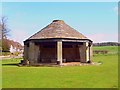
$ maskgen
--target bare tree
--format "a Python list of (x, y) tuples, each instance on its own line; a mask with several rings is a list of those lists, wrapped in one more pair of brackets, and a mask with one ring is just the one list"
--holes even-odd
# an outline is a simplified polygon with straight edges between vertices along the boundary
[(7, 19), (6, 17), (2, 17), (1, 19), (0, 26), (1, 38), (2, 39), (7, 39), (7, 37), (9, 34), (10, 29), (7, 28), (7, 21), (6, 23)]
[(7, 18), (5, 17), (1, 17), (0, 22), (0, 47), (2, 47), (2, 51), (9, 51), (9, 46), (7, 38), (9, 34), (10, 29), (7, 28)]

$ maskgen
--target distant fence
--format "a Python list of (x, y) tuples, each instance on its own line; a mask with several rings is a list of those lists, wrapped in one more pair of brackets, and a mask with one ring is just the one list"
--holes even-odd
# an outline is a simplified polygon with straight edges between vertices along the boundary
[(93, 53), (96, 54), (108, 54), (108, 51), (106, 50), (94, 50)]

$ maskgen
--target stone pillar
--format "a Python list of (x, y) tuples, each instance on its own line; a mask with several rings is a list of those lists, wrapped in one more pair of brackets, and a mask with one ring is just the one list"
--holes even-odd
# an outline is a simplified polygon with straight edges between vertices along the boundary
[(90, 53), (89, 44), (90, 43), (86, 42), (86, 61), (87, 63), (90, 59), (90, 55), (89, 57)]
[(81, 63), (82, 56), (81, 52), (82, 53), (81, 47), (82, 46), (78, 45), (79, 53), (80, 61)]
[(28, 58), (31, 65), (35, 63), (35, 46), (34, 42), (31, 42), (30, 40), (29, 45), (29, 50), (28, 54), (29, 52), (29, 57)]
[(93, 45), (91, 44), (90, 48), (89, 46), (90, 50), (89, 52), (90, 54), (90, 61), (92, 61), (93, 57)]
[(28, 49), (27, 45), (24, 45), (24, 57), (23, 57), (25, 61), (28, 60)]
[(57, 41), (57, 63), (58, 61), (61, 66), (62, 63), (62, 41)]
[(79, 47), (80, 60), (81, 63), (85, 63), (86, 61), (86, 43), (84, 41), (82, 46), (81, 44)]
[(38, 45), (34, 45), (34, 63), (38, 63), (38, 61), (40, 57), (39, 58), (40, 53), (39, 46)]

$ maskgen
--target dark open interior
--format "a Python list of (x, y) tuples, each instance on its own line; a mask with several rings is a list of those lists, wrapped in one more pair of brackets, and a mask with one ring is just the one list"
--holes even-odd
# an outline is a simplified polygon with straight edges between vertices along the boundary
[[(55, 63), (57, 62), (57, 43), (55, 42), (41, 42), (43, 43), (38, 42), (40, 43), (36, 43), (34, 44), (39, 45), (39, 47), (40, 53), (38, 62), (41, 63), (52, 63), (50, 62)], [(62, 56), (64, 64), (66, 62), (80, 62), (80, 56), (79, 49), (78, 45), (82, 45), (84, 43), (70, 42), (63, 42), (62, 45), (62, 54), (63, 52)]]

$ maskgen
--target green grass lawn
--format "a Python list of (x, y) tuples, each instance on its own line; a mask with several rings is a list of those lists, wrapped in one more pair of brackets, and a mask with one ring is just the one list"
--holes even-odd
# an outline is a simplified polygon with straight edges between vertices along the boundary
[[(85, 66), (73, 66), (55, 67), (19, 67), (14, 64), (18, 63), (21, 59), (7, 60), (3, 60), (2, 65), (2, 87), (5, 88), (114, 88), (118, 87), (118, 55), (116, 54), (109, 54), (107, 55), (96, 55), (93, 57), (93, 61), (96, 62), (102, 62), (102, 64), (101, 65)], [(96, 47), (95, 47), (96, 49), (98, 48)], [(112, 50), (115, 51), (115, 50), (116, 49)]]

